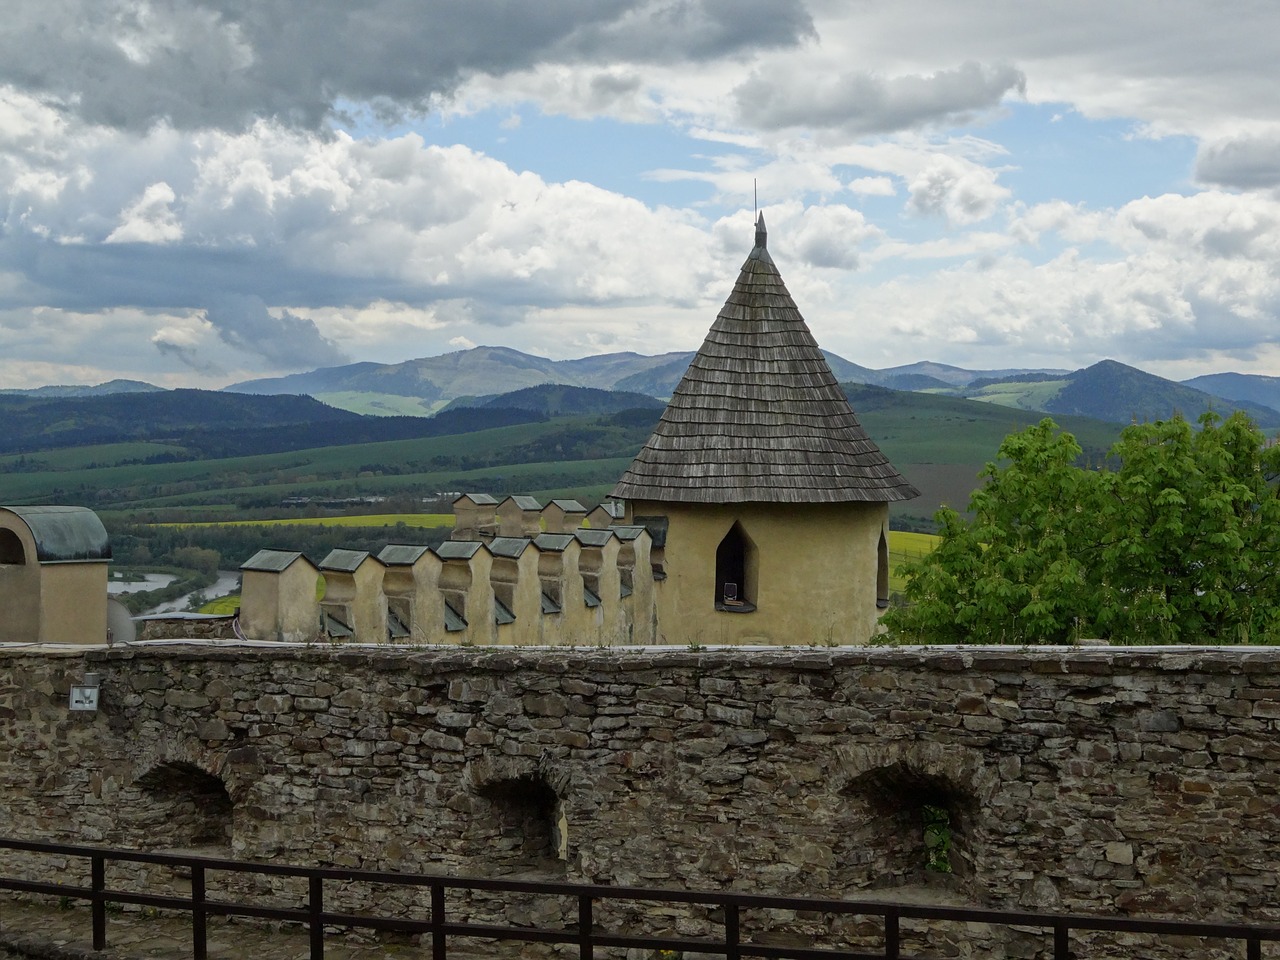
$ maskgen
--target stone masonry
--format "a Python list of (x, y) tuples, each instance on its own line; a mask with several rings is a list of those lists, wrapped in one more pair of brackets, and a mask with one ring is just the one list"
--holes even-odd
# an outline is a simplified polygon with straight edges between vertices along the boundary
[[(192, 645), (57, 651), (0, 650), (0, 835), (206, 852), (260, 860), (403, 871), (505, 874), (596, 882), (843, 896), (919, 896), (996, 907), (1280, 923), (1280, 649), (856, 648), (777, 650), (501, 649)], [(753, 935), (862, 943), (871, 929), (794, 917), (757, 917)], [(962, 935), (916, 932), (947, 955), (963, 956), (1004, 936), (998, 955), (1036, 957), (1043, 948), (1034, 938), (969, 930)], [(926, 874), (920, 809), (943, 808), (951, 816), (951, 874)], [(99, 713), (68, 713), (68, 688), (88, 670), (103, 676)], [(497, 910), (524, 922), (559, 922), (558, 906), (473, 904), (474, 916)], [(646, 919), (690, 933), (715, 918), (675, 915)], [(36, 872), (49, 866), (7, 857), (3, 868)], [(421, 905), (377, 895), (382, 908), (413, 910)]]

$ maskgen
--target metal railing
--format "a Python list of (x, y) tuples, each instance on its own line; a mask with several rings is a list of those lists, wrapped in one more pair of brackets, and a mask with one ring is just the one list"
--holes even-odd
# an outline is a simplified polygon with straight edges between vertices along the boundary
[[(107, 904), (132, 905), (185, 912), (191, 914), (194, 960), (207, 959), (207, 920), (213, 916), (237, 916), (300, 922), (308, 929), (311, 960), (323, 960), (325, 925), (430, 934), (432, 960), (448, 960), (450, 938), (471, 937), (493, 940), (577, 944), (579, 960), (593, 960), (596, 949), (609, 947), (701, 952), (738, 960), (749, 957), (803, 960), (910, 960), (901, 953), (901, 920), (912, 919), (1043, 929), (1052, 939), (1052, 960), (1073, 960), (1070, 935), (1077, 930), (1216, 939), (1246, 946), (1246, 960), (1261, 960), (1262, 942), (1280, 942), (1280, 926), (1041, 913), (763, 895), (395, 873), (336, 868), (311, 868), (0, 838), (0, 848), (89, 860), (90, 887), (0, 876), (0, 889), (90, 902), (93, 949), (107, 948)], [(780, 946), (743, 940), (742, 914), (759, 910), (803, 911), (811, 914), (877, 916), (882, 922), (883, 949), (872, 953), (837, 948)], [(577, 924), (555, 928), (449, 921), (447, 895), (450, 891), (478, 891), (574, 898), (577, 903)], [(597, 929), (595, 904), (616, 902), (686, 904), (715, 908), (722, 912), (722, 937), (645, 936)], [(429, 890), (431, 909), (427, 920), (326, 911), (324, 907), (325, 882), (361, 882)], [(206, 881), (210, 872), (264, 875), (305, 879), (309, 890), (305, 907), (283, 907), (208, 899)], [(106, 865), (115, 862), (157, 864), (190, 871), (190, 896), (180, 896), (107, 889)]]

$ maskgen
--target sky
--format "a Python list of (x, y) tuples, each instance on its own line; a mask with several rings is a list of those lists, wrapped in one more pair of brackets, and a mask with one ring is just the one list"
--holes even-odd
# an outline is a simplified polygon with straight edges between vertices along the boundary
[(610, 352), (697, 349), (752, 246), (756, 196), (769, 228), (769, 250), (820, 345), (873, 369), (930, 360), (978, 369), (1079, 368), (1109, 357), (1176, 380), (1224, 370), (1280, 376), (1280, 5), (1271, 0), (969, 0), (321, 0), (10, 0), (0, 33), (0, 388), (132, 378), (167, 386), (207, 386), (358, 361), (395, 362), (488, 344), (560, 359)]

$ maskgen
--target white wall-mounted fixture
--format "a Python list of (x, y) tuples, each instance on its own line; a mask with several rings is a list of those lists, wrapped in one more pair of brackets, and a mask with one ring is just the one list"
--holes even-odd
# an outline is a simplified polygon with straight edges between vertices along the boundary
[(70, 711), (81, 711), (96, 712), (98, 708), (101, 677), (96, 673), (85, 673), (81, 684), (73, 684), (70, 689), (69, 706)]

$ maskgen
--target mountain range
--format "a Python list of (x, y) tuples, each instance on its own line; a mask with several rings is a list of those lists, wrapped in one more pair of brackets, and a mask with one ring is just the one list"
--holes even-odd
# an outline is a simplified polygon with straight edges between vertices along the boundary
[[(646, 356), (634, 353), (606, 354), (559, 362), (501, 347), (478, 347), (468, 350), (392, 364), (359, 363), (276, 378), (247, 381), (226, 387), (226, 391), (265, 394), (302, 393), (355, 413), (431, 413), (450, 406), (491, 404), (520, 407), (521, 403), (494, 399), (517, 391), (551, 383), (664, 399), (669, 397), (694, 355), (688, 351)], [(1031, 369), (973, 370), (931, 361), (875, 370), (823, 351), (838, 381), (987, 401), (1019, 409), (1087, 416), (1116, 423), (1169, 418), (1176, 411), (1193, 420), (1209, 409), (1222, 413), (1242, 408), (1262, 427), (1280, 427), (1280, 378), (1233, 374), (1208, 375), (1182, 384), (1108, 359), (1081, 370)], [(546, 413), (546, 396), (538, 396), (539, 409)]]
[[(233, 384), (223, 389), (228, 394), (305, 395), (344, 411), (388, 417), (424, 417), (465, 406), (533, 410), (546, 417), (647, 407), (669, 397), (694, 355), (691, 351), (650, 355), (614, 353), (557, 361), (502, 347), (483, 347), (390, 364), (364, 362)], [(876, 371), (823, 351), (838, 381), (991, 402), (1010, 407), (1059, 415), (1081, 415), (1116, 423), (1169, 418), (1176, 411), (1193, 420), (1206, 411), (1244, 410), (1263, 428), (1280, 427), (1280, 378), (1232, 373), (1205, 375), (1178, 384), (1109, 359), (1079, 370), (1033, 369), (972, 370), (929, 360)], [(139, 381), (116, 380), (93, 387), (55, 387), (0, 391), (0, 395), (34, 399), (104, 397), (162, 389)], [(549, 384), (578, 390), (547, 391)]]

